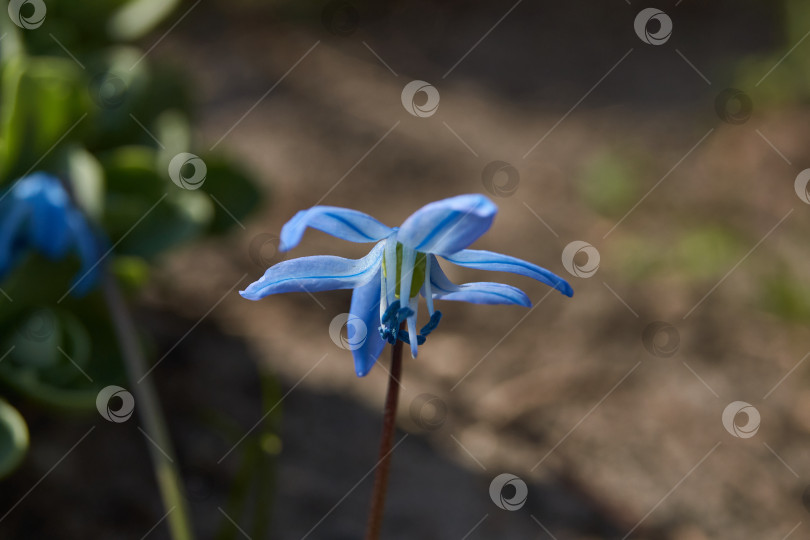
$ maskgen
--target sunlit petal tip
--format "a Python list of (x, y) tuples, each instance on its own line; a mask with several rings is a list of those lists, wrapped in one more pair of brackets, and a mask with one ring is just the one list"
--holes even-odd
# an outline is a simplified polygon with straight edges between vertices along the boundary
[(370, 371), (371, 366), (367, 367), (358, 367), (356, 363), (355, 366), (356, 376), (361, 378), (366, 376)]
[(353, 354), (355, 370), (357, 377), (365, 377), (369, 373), (376, 362), (377, 358), (371, 357), (356, 349)]
[(239, 290), (239, 295), (246, 299), (251, 300), (257, 300), (260, 299), (255, 297), (247, 290)]

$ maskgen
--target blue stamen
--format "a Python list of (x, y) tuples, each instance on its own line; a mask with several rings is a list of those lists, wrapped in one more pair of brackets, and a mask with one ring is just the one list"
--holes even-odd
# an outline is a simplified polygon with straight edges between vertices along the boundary
[(400, 300), (396, 300), (388, 306), (381, 318), (381, 325), (379, 328), (380, 336), (389, 343), (393, 345), (397, 340), (400, 324), (409, 317), (414, 315), (414, 311), (408, 307), (401, 307)]
[(380, 321), (384, 324), (388, 323), (388, 322), (394, 314), (400, 311), (400, 300), (396, 300), (390, 304), (385, 311)]
[[(409, 334), (404, 330), (399, 330), (398, 337), (399, 340), (407, 344), (410, 344)], [(421, 345), (425, 343), (426, 339), (423, 335), (417, 335), (417, 345)]]
[(425, 336), (429, 335), (438, 325), (440, 321), (442, 316), (441, 312), (437, 310), (431, 316), (429, 321), (420, 331), (420, 335)]

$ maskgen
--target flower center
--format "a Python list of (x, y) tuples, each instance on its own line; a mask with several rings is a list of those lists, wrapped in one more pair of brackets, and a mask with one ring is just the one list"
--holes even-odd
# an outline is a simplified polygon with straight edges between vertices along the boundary
[[(417, 252), (415, 262), (412, 269), (405, 269), (406, 272), (412, 272), (412, 278), (410, 290), (410, 298), (416, 297), (425, 281), (426, 273), (426, 253)], [(395, 297), (400, 298), (401, 279), (403, 271), (402, 265), (403, 261), (403, 245), (398, 242), (396, 246), (396, 278)], [(385, 258), (383, 258), (382, 265), (383, 275), (387, 280), (388, 276)]]

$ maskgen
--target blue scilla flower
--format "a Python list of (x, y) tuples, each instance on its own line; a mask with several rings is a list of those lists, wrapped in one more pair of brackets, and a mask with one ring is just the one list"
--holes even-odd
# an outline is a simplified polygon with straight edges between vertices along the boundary
[[(239, 293), (246, 299), (257, 300), (272, 294), (297, 291), (317, 291), (354, 288), (349, 316), (361, 320), (369, 331), (364, 342), (353, 350), (356, 373), (361, 377), (367, 374), (379, 356), (386, 342), (393, 343), (398, 339), (410, 345), (412, 356), (416, 358), (418, 347), (439, 323), (442, 314), (434, 308), (434, 300), (451, 300), (482, 304), (514, 304), (531, 307), (530, 299), (520, 290), (507, 284), (484, 282), (456, 285), (449, 280), (440, 267), (437, 256), (460, 266), (477, 269), (511, 272), (536, 279), (569, 296), (573, 296), (573, 289), (564, 279), (537, 265), (503, 254), (466, 248), (489, 229), (498, 208), (483, 195), (471, 194), (457, 196), (428, 204), (415, 212), (400, 227), (390, 228), (362, 212), (336, 207), (316, 206), (298, 213), (282, 228), (280, 250), (287, 251), (299, 243), (308, 226), (352, 242), (378, 242), (369, 254), (361, 259), (354, 260), (333, 256), (313, 256), (284, 261), (269, 268), (263, 277)], [(430, 318), (427, 324), (417, 333), (417, 302), (419, 293), (425, 298)], [(402, 321), (406, 321), (407, 331), (399, 330)]]
[(80, 210), (73, 205), (69, 195), (58, 179), (45, 173), (37, 172), (20, 179), (8, 190), (0, 196), (0, 278), (6, 276), (22, 256), (29, 250), (35, 250), (52, 260), (63, 259), (69, 252), (76, 252), (81, 262), (81, 269), (74, 282), (72, 291), (77, 295), (85, 294), (97, 283), (100, 270), (100, 241)]

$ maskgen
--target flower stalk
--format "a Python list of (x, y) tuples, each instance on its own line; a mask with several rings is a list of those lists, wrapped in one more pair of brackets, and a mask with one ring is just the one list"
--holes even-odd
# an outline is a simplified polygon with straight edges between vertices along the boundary
[(395, 431), (395, 424), (399, 393), (402, 368), (402, 356), (403, 342), (398, 339), (392, 347), (392, 360), (390, 368), (388, 386), (384, 410), (383, 425), (381, 437), (378, 465), (376, 470), (366, 535), (366, 540), (378, 540), (380, 536), (384, 511)]
[(103, 291), (116, 331), (129, 380), (131, 381), (137, 410), (146, 434), (154, 444), (147, 444), (151, 457), (158, 485), (166, 512), (166, 517), (173, 540), (193, 540), (194, 536), (183, 486), (179, 472), (175, 463), (173, 447), (159, 403), (155, 388), (148, 378), (144, 378), (147, 372), (145, 360), (142, 353), (133, 321), (114, 276), (105, 270), (103, 278)]

